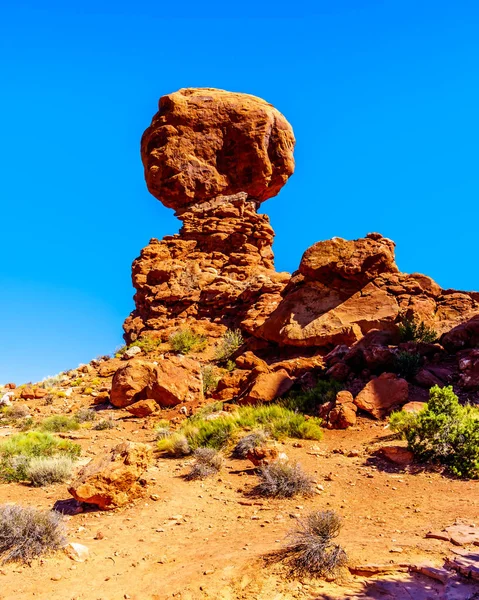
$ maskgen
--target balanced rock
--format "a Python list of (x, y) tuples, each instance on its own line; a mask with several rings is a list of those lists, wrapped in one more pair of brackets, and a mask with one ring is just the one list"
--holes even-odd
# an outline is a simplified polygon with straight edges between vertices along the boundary
[(108, 510), (125, 505), (143, 494), (143, 488), (140, 484), (139, 480), (151, 461), (152, 455), (151, 448), (146, 444), (123, 442), (114, 448), (110, 453), (95, 459), (82, 469), (77, 478), (69, 488), (69, 493), (78, 501), (96, 505), (103, 510)]
[(194, 360), (181, 355), (168, 357), (156, 362), (137, 360), (130, 360), (116, 372), (113, 378), (110, 400), (113, 405), (119, 407), (127, 407), (145, 399), (155, 400), (162, 407), (172, 406), (193, 401), (201, 401), (203, 397), (203, 382), (200, 364)]
[(250, 95), (209, 88), (189, 88), (161, 97), (159, 103), (159, 110), (142, 137), (141, 151), (145, 172), (145, 177), (149, 191), (165, 205), (180, 212), (191, 205), (223, 195), (232, 195), (242, 191), (259, 202), (276, 195), (294, 170), (293, 152), (295, 141), (291, 127), (284, 117), (271, 105), (259, 98)]

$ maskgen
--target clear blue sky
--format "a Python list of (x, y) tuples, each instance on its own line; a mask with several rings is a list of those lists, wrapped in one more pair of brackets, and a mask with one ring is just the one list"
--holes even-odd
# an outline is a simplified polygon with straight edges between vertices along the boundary
[(182, 87), (211, 86), (258, 95), (273, 103), (292, 123), (297, 137), (296, 172), (279, 196), (262, 205), (276, 231), (275, 253), (278, 270), (296, 270), (303, 251), (315, 241), (336, 236), (354, 239), (375, 230), (397, 241), (397, 260), (402, 271), (428, 273), (444, 287), (479, 289), (477, 264), (479, 171), (478, 167), (479, 113), (479, 4), (457, 0), (319, 0), (315, 2), (213, 2), (35, 1), (11, 0), (0, 7), (0, 166), (1, 188), (0, 331), (0, 381), (34, 381), (114, 350), (122, 341), (122, 322), (133, 307), (130, 264), (150, 238), (175, 233), (179, 225), (172, 213), (146, 192), (139, 153), (140, 137), (155, 111), (159, 96)]

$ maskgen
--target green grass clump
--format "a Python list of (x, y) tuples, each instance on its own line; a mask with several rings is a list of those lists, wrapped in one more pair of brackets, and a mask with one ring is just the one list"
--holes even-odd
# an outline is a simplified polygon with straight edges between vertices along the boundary
[(3, 563), (17, 561), (29, 564), (33, 559), (59, 550), (66, 542), (62, 515), (56, 512), (39, 510), (34, 508), (14, 505), (0, 505), (0, 557)]
[(78, 421), (74, 418), (63, 415), (54, 415), (45, 419), (41, 422), (39, 427), (42, 431), (51, 432), (66, 432), (74, 430), (78, 430), (80, 426)]
[(180, 433), (173, 433), (167, 437), (159, 439), (157, 443), (157, 449), (161, 452), (173, 457), (181, 457), (189, 455), (192, 451), (188, 443), (186, 436)]
[(70, 441), (58, 438), (50, 433), (38, 431), (32, 431), (13, 435), (0, 445), (0, 478), (9, 481), (22, 481), (28, 479), (28, 469), (32, 459), (45, 457), (66, 456), (73, 460), (79, 456), (81, 452), (81, 446)]
[(211, 365), (207, 365), (202, 368), (203, 386), (203, 392), (205, 396), (212, 392), (216, 389), (221, 378), (221, 376), (218, 371), (218, 369)]
[(215, 355), (216, 360), (220, 362), (227, 362), (230, 358), (240, 347), (244, 342), (241, 331), (239, 329), (233, 330), (228, 329), (223, 336), (217, 349)]
[(197, 334), (187, 327), (186, 329), (182, 329), (172, 334), (169, 338), (169, 344), (174, 351), (184, 354), (188, 354), (191, 350), (200, 351), (206, 347), (207, 339), (204, 335)]
[(291, 393), (281, 401), (281, 404), (290, 410), (311, 415), (317, 414), (319, 406), (328, 402), (333, 402), (338, 392), (344, 389), (341, 383), (334, 380), (319, 380), (313, 388), (302, 391), (296, 391)]
[(408, 443), (408, 447), (418, 460), (438, 462), (448, 467), (452, 473), (460, 477), (469, 478), (479, 478), (479, 409), (471, 406), (461, 406), (451, 386), (441, 388), (435, 385), (430, 391), (430, 398), (425, 408), (418, 413), (407, 413), (403, 411), (391, 414), (390, 425), (392, 430), (398, 432)]
[(272, 437), (276, 439), (292, 438), (318, 440), (322, 438), (321, 420), (296, 413), (278, 404), (268, 404), (270, 405), (247, 406), (239, 407), (236, 411), (213, 418), (206, 418), (195, 415), (184, 423), (177, 432), (163, 439), (158, 442), (158, 449), (172, 455), (177, 455), (173, 449), (179, 438), (186, 440), (189, 451), (202, 447), (208, 447), (218, 450), (223, 448), (233, 441), (239, 431), (256, 429), (262, 427)]
[(398, 325), (399, 334), (402, 342), (409, 342), (407, 341), (430, 343), (434, 343), (438, 340), (438, 336), (437, 332), (416, 317), (411, 318), (403, 318)]

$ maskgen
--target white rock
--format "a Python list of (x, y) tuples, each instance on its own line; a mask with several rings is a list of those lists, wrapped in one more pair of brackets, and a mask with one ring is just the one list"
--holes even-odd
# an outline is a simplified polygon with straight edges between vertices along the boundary
[(87, 546), (77, 543), (71, 542), (63, 549), (69, 558), (77, 562), (84, 562), (88, 559), (89, 555), (89, 550)]

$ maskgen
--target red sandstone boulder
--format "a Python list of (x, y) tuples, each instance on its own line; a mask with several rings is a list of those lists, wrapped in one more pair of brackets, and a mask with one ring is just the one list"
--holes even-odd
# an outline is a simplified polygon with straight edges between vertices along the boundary
[(110, 400), (113, 405), (119, 407), (125, 407), (145, 399), (154, 399), (161, 407), (172, 406), (193, 401), (203, 401), (203, 387), (201, 369), (197, 361), (181, 355), (165, 358), (156, 364), (152, 362), (132, 360), (118, 370), (113, 378)]
[(20, 398), (25, 399), (40, 399), (48, 395), (48, 391), (44, 389), (36, 387), (26, 387), (21, 390)]
[(355, 281), (361, 288), (382, 273), (387, 272), (398, 272), (394, 256), (394, 242), (377, 234), (369, 234), (366, 238), (350, 241), (339, 238), (318, 242), (309, 248), (304, 254), (300, 264), (299, 271), (308, 278), (315, 281), (319, 281), (331, 287), (344, 288), (344, 281)]
[(402, 408), (403, 411), (412, 413), (416, 413), (420, 412), (425, 408), (427, 404), (426, 402), (413, 401), (411, 402), (407, 402)]
[(407, 402), (408, 396), (408, 384), (406, 380), (400, 378), (396, 375), (391, 373), (384, 373), (377, 378), (371, 380), (355, 398), (354, 402), (359, 409), (364, 411), (379, 419), (388, 414), (393, 408), (401, 406)]
[(377, 450), (376, 453), (378, 456), (398, 465), (402, 466), (406, 466), (412, 463), (414, 458), (413, 453), (406, 448), (399, 446), (386, 446)]
[(463, 388), (467, 390), (479, 390), (479, 349), (462, 352), (459, 362), (460, 378), (460, 383)]
[(284, 395), (292, 386), (294, 381), (285, 370), (282, 369), (275, 372), (262, 372), (258, 374), (246, 390), (242, 392), (238, 400), (238, 404), (253, 404), (266, 402), (270, 402)]
[(357, 408), (354, 402), (352, 394), (348, 391), (341, 391), (336, 394), (335, 405), (328, 414), (328, 427), (335, 429), (346, 429), (356, 424), (357, 416), (356, 417)]
[(144, 400), (141, 400), (132, 404), (127, 407), (127, 411), (131, 413), (134, 417), (146, 417), (158, 411), (159, 407), (157, 402), (152, 399), (148, 399)]
[(129, 503), (143, 494), (143, 487), (139, 484), (139, 479), (147, 468), (152, 457), (152, 452), (150, 447), (144, 444), (128, 442), (123, 442), (114, 448), (110, 453), (95, 459), (82, 469), (77, 478), (68, 489), (69, 493), (78, 501), (96, 505), (103, 510), (113, 509)]
[(295, 141), (291, 127), (284, 117), (271, 105), (259, 98), (250, 95), (209, 88), (189, 88), (161, 97), (159, 103), (159, 111), (142, 137), (141, 152), (149, 191), (165, 205), (179, 211), (193, 204), (222, 195), (243, 192), (261, 202), (276, 195), (294, 171), (293, 152)]

